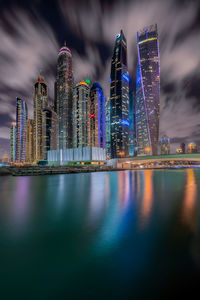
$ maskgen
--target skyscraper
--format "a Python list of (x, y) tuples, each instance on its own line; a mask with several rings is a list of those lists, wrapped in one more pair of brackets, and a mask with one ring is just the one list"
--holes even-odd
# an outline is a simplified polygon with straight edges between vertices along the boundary
[(110, 99), (108, 98), (106, 98), (105, 108), (106, 120), (106, 157), (109, 158), (111, 157), (110, 146)]
[(11, 162), (15, 162), (16, 160), (16, 123), (14, 122), (11, 123), (10, 132), (10, 160)]
[(167, 136), (163, 136), (161, 139), (161, 145), (160, 143), (161, 147), (161, 155), (169, 155), (170, 153), (170, 140)]
[(58, 149), (67, 149), (72, 147), (72, 112), (73, 92), (74, 80), (73, 82), (72, 62), (72, 58), (71, 51), (65, 46), (60, 49), (58, 56), (57, 67), (56, 90), (56, 110), (58, 117)]
[(34, 144), (34, 121), (33, 119), (29, 119), (27, 120), (26, 133), (26, 162), (31, 163), (33, 163), (35, 155), (34, 154), (35, 149)]
[(47, 85), (44, 80), (42, 76), (39, 76), (37, 81), (35, 82), (34, 87), (34, 127), (35, 125), (34, 132), (34, 140), (35, 152), (34, 150), (35, 155), (34, 160), (38, 161), (42, 159), (42, 110), (48, 105), (47, 94)]
[(159, 118), (160, 114), (159, 110), (160, 104), (160, 70), (159, 47), (157, 25), (152, 25), (148, 27), (137, 33), (137, 40), (138, 60), (137, 69), (136, 92), (136, 127), (137, 147), (137, 151), (139, 155), (143, 155), (148, 154), (157, 155), (157, 150), (159, 134)]
[(75, 148), (84, 147), (88, 146), (88, 104), (90, 88), (89, 85), (85, 81), (81, 81), (76, 85), (74, 89), (73, 100), (73, 147)]
[(114, 52), (112, 58), (111, 66), (110, 91), (110, 105), (111, 139), (111, 158), (124, 157), (129, 155), (129, 75), (127, 65), (127, 46), (126, 39), (124, 35), (122, 29), (120, 33), (116, 37)]
[(105, 99), (102, 88), (99, 83), (94, 83), (91, 88), (90, 91), (90, 95), (88, 103), (88, 146), (98, 147), (102, 148), (106, 148), (106, 144), (105, 125)]
[(133, 91), (134, 90), (130, 89), (129, 94), (129, 124), (130, 122), (129, 131), (129, 154), (130, 156), (134, 156), (134, 129), (135, 131), (134, 124), (134, 98)]
[(16, 162), (20, 162), (21, 163), (25, 162), (26, 158), (26, 129), (28, 112), (27, 111), (27, 106), (25, 101), (19, 98), (17, 98), (16, 101)]
[(57, 148), (57, 115), (55, 111), (54, 111), (52, 107), (46, 107), (42, 112), (42, 159), (46, 160), (47, 158), (47, 151), (52, 150), (56, 150)]

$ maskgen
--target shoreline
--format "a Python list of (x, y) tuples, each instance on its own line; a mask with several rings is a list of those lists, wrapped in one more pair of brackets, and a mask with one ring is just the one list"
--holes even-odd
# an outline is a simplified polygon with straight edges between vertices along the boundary
[(69, 174), (89, 173), (96, 172), (107, 172), (133, 170), (131, 171), (142, 170), (175, 170), (191, 168), (196, 168), (196, 166), (192, 166), (186, 167), (187, 166), (169, 167), (163, 167), (134, 168), (130, 169), (128, 168), (124, 168), (102, 167), (98, 168), (94, 167), (77, 167), (61, 166), (57, 167), (47, 166), (39, 166), (19, 167), (15, 167), (7, 166), (9, 167), (4, 167), (0, 168), (0, 176), (35, 176), (48, 175)]

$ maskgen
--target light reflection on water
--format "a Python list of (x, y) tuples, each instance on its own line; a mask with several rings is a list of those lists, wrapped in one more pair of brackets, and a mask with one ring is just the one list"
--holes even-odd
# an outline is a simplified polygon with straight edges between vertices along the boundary
[[(69, 299), (76, 299), (74, 295), (78, 292), (85, 299), (95, 299), (95, 292), (88, 295), (91, 281), (94, 287), (94, 291), (100, 289), (101, 299), (105, 299), (114, 283), (114, 296), (116, 300), (119, 293), (125, 294), (133, 290), (142, 292), (145, 285), (148, 294), (148, 287), (156, 293), (161, 287), (174, 278), (174, 274), (184, 282), (184, 268), (186, 264), (192, 274), (194, 268), (193, 263), (200, 261), (198, 251), (200, 247), (199, 239), (200, 233), (199, 223), (200, 213), (200, 170), (187, 170), (169, 171), (165, 170), (157, 171), (149, 170), (110, 172), (33, 177), (7, 177), (0, 181), (1, 198), (0, 217), (0, 243), (0, 259), (1, 267), (4, 277), (6, 293), (18, 274), (17, 271), (20, 267), (20, 280), (13, 289), (13, 298), (17, 290), (23, 290), (22, 283), (26, 280), (27, 289), (37, 289), (32, 299), (36, 299), (46, 283), (49, 293), (55, 296), (60, 289), (65, 290), (67, 284)], [(37, 263), (41, 272), (42, 283), (39, 281)], [(162, 283), (160, 274), (166, 274)], [(18, 249), (15, 251), (8, 251), (8, 249)], [(183, 258), (184, 264), (179, 265)], [(17, 266), (14, 270), (13, 263)], [(154, 300), (156, 295), (151, 295)]]
[(152, 175), (153, 177), (153, 171), (151, 170), (145, 170), (143, 174), (144, 178), (143, 180), (144, 182), (144, 187), (142, 203), (141, 212), (141, 226), (144, 227), (147, 225), (148, 220), (150, 216), (152, 206), (153, 198), (153, 180)]
[(195, 176), (194, 169), (187, 169), (186, 182), (185, 188), (185, 192), (183, 204), (183, 219), (186, 224), (193, 230), (195, 229), (196, 219), (196, 204), (197, 188)]

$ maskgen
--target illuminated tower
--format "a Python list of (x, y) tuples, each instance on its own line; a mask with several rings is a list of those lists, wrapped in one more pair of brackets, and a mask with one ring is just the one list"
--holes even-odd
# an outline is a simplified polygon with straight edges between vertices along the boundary
[(89, 103), (88, 108), (88, 112), (89, 116), (88, 117), (88, 146), (98, 147), (102, 148), (106, 148), (105, 123), (105, 99), (102, 88), (101, 88), (100, 84), (96, 83), (94, 83), (91, 88), (90, 91)]
[(34, 121), (33, 119), (29, 119), (27, 120), (26, 133), (26, 162), (31, 163), (34, 161), (34, 157), (35, 157), (34, 153), (35, 149), (34, 144)]
[(109, 158), (110, 158), (111, 155), (110, 150), (110, 99), (108, 98), (106, 98), (105, 108), (106, 122), (106, 157)]
[(16, 124), (14, 121), (12, 124), (11, 122), (10, 133), (10, 160), (11, 162), (15, 162), (16, 158)]
[(159, 47), (157, 25), (152, 25), (148, 27), (137, 33), (138, 64), (137, 67), (136, 95), (136, 126), (137, 148), (138, 155), (143, 155), (147, 154), (156, 155), (157, 153), (158, 140), (159, 136), (160, 96), (160, 70)]
[(134, 156), (134, 129), (135, 131), (134, 124), (134, 98), (133, 91), (134, 90), (130, 89), (129, 94), (129, 124), (130, 122), (129, 131), (129, 154), (130, 156)]
[(56, 150), (57, 148), (57, 115), (55, 111), (54, 111), (52, 107), (46, 107), (42, 112), (42, 157), (45, 161), (47, 158), (47, 151), (50, 150)]
[(34, 159), (37, 161), (42, 159), (42, 110), (46, 107), (48, 103), (47, 100), (47, 85), (44, 80), (42, 76), (39, 76), (37, 81), (35, 82), (34, 89), (34, 127), (35, 125), (34, 132), (34, 137), (35, 155)]
[(16, 101), (16, 162), (20, 162), (21, 163), (25, 162), (26, 158), (26, 133), (27, 117), (28, 113), (27, 110), (27, 106), (25, 101), (19, 98), (17, 98)]
[(163, 136), (161, 139), (161, 144), (160, 142), (161, 150), (161, 155), (169, 155), (170, 153), (170, 140), (167, 136)]
[(72, 148), (72, 112), (73, 92), (74, 80), (73, 82), (72, 62), (72, 58), (71, 51), (65, 46), (60, 49), (58, 56), (57, 66), (56, 93), (56, 111), (58, 115), (58, 149), (65, 149)]
[(121, 33), (116, 36), (114, 51), (112, 58), (111, 67), (110, 99), (111, 137), (111, 158), (124, 157), (129, 155), (129, 75), (127, 67), (127, 48), (126, 39), (121, 29)]
[(74, 89), (73, 100), (73, 147), (75, 148), (84, 147), (88, 146), (88, 102), (90, 89), (89, 84), (84, 81), (81, 81), (76, 85)]

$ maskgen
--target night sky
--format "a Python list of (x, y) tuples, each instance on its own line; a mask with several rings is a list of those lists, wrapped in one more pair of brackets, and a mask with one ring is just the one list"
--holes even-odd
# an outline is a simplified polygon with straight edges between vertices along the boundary
[(129, 1), (104, 1), (92, 0), (88, 1), (64, 0), (57, 1), (37, 0), (28, 1), (0, 0), (0, 157), (9, 153), (9, 131), (10, 123), (15, 121), (15, 105), (16, 97), (20, 97), (28, 102), (29, 118), (33, 117), (33, 85), (40, 73), (44, 76), (49, 88), (49, 103), (53, 102), (53, 89), (56, 72), (57, 55), (59, 48), (63, 45), (65, 40), (67, 45), (72, 51), (75, 83), (80, 80), (88, 77), (93, 81), (98, 81), (103, 87), (105, 95), (109, 97), (109, 83), (111, 58), (116, 35), (122, 28), (127, 39), (128, 49), (128, 68), (133, 81), (133, 86), (135, 90), (136, 66), (137, 62), (136, 41), (136, 31), (147, 25), (157, 23), (159, 32), (161, 69), (161, 99), (160, 136), (165, 134), (171, 138), (172, 144), (172, 152), (182, 142), (187, 143), (193, 141), (200, 145), (200, 1), (173, 0), (163, 1), (151, 0), (145, 1), (141, 0)]

